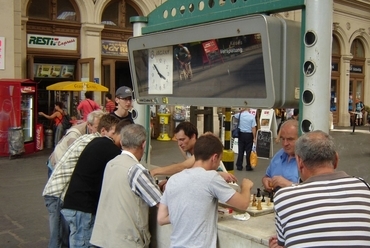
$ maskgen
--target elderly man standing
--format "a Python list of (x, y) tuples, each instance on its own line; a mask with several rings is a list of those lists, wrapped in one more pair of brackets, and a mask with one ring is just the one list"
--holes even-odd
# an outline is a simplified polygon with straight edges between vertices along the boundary
[(149, 247), (150, 239), (149, 226), (149, 208), (159, 204), (161, 196), (161, 191), (147, 169), (139, 162), (143, 155), (145, 150), (146, 138), (146, 129), (140, 125), (133, 124), (123, 127), (120, 135), (122, 148), (122, 153), (110, 161), (105, 168), (103, 181), (99, 203), (92, 235), (90, 243), (99, 247), (123, 247), (127, 248), (142, 247)]
[(298, 138), (298, 121), (294, 120), (288, 120), (282, 124), (280, 132), (280, 137), (283, 148), (278, 151), (274, 156), (271, 161), (266, 171), (266, 175), (262, 178), (262, 182), (265, 190), (270, 191), (276, 191), (280, 188), (290, 186), (299, 182), (299, 175), (298, 173), (294, 147), (295, 143)]
[(338, 164), (338, 157), (332, 137), (321, 131), (313, 131), (300, 137), (295, 144), (295, 154), (300, 174), (303, 182), (297, 186), (284, 188), (278, 191), (275, 196), (275, 213), (277, 236), (271, 238), (269, 244), (271, 248), (283, 247), (370, 247), (370, 186), (363, 179), (350, 176), (342, 171), (336, 171)]

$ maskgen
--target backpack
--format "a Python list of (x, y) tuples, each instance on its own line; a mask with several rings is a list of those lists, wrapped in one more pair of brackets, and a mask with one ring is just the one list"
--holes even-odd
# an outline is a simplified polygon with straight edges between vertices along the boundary
[(61, 123), (62, 125), (64, 130), (65, 130), (69, 129), (72, 125), (71, 120), (71, 116), (70, 118), (69, 114), (64, 114), (62, 118)]

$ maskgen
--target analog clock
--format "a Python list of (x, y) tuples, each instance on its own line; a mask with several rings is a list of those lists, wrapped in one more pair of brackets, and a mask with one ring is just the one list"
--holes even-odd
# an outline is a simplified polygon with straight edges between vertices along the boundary
[(173, 92), (173, 46), (167, 46), (163, 47), (153, 48), (149, 49), (148, 64), (148, 80), (149, 94), (172, 94)]

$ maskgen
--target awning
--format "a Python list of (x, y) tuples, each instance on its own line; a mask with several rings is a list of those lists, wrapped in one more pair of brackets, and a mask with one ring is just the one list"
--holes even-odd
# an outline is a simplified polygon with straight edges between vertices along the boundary
[(108, 92), (109, 90), (108, 88), (104, 86), (94, 82), (89, 82), (71, 81), (67, 81), (63, 82), (57, 83), (47, 86), (46, 88), (47, 90), (60, 91), (97, 91)]

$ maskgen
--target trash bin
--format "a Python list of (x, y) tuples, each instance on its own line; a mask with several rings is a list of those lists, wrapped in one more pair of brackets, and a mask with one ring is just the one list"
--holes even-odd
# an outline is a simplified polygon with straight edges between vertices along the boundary
[(24, 145), (23, 131), (21, 127), (12, 127), (8, 129), (8, 136), (9, 150), (9, 154), (10, 156), (19, 155), (25, 152)]
[(46, 142), (46, 148), (53, 148), (53, 130), (51, 129), (47, 129), (45, 132), (46, 139), (45, 144)]

